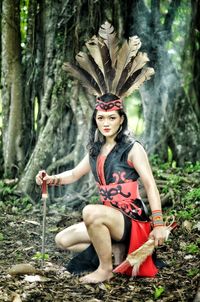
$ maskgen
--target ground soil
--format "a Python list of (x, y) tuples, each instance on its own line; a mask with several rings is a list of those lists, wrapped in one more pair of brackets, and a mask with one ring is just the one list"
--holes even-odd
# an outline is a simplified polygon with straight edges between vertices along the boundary
[[(67, 262), (72, 255), (68, 252), (61, 251), (56, 248), (54, 242), (54, 238), (56, 233), (65, 227), (75, 222), (80, 220), (80, 214), (72, 211), (61, 213), (54, 207), (50, 209), (47, 214), (46, 241), (45, 252), (49, 255), (49, 259), (45, 261), (45, 265), (43, 269), (41, 267), (41, 259), (32, 259), (37, 252), (41, 252), (42, 216), (42, 209), (38, 208), (27, 212), (17, 212), (15, 208), (0, 214), (0, 231), (2, 235), (0, 242), (0, 301), (10, 301), (14, 302), (27, 301), (41, 302), (44, 301), (84, 301), (91, 302), (106, 301), (110, 302), (119, 301), (147, 302), (158, 301), (168, 302), (177, 301), (185, 302), (194, 301), (197, 292), (199, 279), (199, 273), (196, 271), (199, 266), (199, 253), (194, 253), (190, 254), (185, 250), (184, 246), (199, 239), (198, 229), (193, 228), (191, 229), (182, 225), (171, 234), (167, 243), (157, 249), (158, 257), (164, 260), (167, 266), (161, 270), (155, 278), (144, 278), (128, 277), (117, 275), (110, 281), (95, 285), (83, 284), (80, 283), (78, 277), (74, 277), (63, 269), (63, 265)], [(14, 264), (31, 263), (38, 270), (37, 274), (41, 277), (39, 281), (35, 281), (31, 282), (27, 280), (25, 275), (13, 276), (9, 275), (9, 270)]]

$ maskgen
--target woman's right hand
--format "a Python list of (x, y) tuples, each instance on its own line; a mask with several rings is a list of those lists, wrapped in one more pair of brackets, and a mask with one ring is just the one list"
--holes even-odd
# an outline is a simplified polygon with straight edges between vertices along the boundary
[(37, 185), (42, 185), (44, 179), (45, 181), (46, 179), (47, 184), (48, 184), (52, 183), (53, 177), (48, 175), (46, 171), (45, 170), (41, 170), (41, 172), (40, 170), (36, 176), (36, 181)]

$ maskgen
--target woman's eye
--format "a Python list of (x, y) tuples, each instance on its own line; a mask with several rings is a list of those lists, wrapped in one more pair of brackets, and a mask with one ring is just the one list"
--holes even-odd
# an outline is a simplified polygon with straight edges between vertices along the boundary
[(115, 120), (117, 118), (113, 117), (110, 117), (111, 120)]

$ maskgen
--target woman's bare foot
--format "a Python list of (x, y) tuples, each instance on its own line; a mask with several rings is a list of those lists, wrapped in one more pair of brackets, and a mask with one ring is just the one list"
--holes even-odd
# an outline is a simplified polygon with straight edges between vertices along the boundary
[(111, 279), (113, 275), (112, 270), (103, 270), (103, 269), (99, 267), (97, 270), (91, 273), (84, 276), (79, 279), (81, 283), (99, 283), (110, 280)]
[(112, 250), (114, 258), (114, 265), (116, 266), (118, 265), (125, 260), (126, 256), (126, 248), (125, 244), (121, 243), (114, 243), (112, 246)]

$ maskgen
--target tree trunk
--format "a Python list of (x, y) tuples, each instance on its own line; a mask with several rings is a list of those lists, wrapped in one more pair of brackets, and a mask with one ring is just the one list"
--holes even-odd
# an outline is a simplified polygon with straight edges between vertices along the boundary
[(8, 0), (3, 1), (2, 14), (2, 87), (2, 100), (3, 106), (2, 110), (3, 122), (3, 143), (4, 165), (4, 170), (5, 176), (14, 177), (16, 174), (16, 170), (22, 171), (24, 154), (22, 139), (22, 123), (23, 119), (22, 114), (22, 79), (20, 37), (20, 22), (19, 7), (20, 1)]
[(167, 51), (166, 43), (171, 37), (171, 28), (175, 15), (177, 9), (181, 1), (172, 1), (169, 7), (166, 15), (164, 24), (162, 25), (160, 19), (160, 1), (155, 1), (151, 0), (151, 10), (148, 10), (143, 0), (131, 2), (130, 10), (133, 12), (129, 17), (128, 22), (130, 26), (125, 27), (128, 29), (127, 35), (133, 35), (137, 34), (142, 40), (144, 50), (149, 54), (151, 66), (155, 68), (155, 76), (140, 89), (143, 103), (143, 108), (145, 124), (145, 128), (144, 141), (147, 149), (150, 154), (157, 154), (162, 160), (168, 160), (168, 147), (171, 147), (173, 158), (179, 165), (183, 165), (187, 161), (195, 162), (199, 159), (200, 127), (195, 113), (192, 106), (187, 97), (182, 87), (180, 77), (177, 73)]
[[(194, 141), (199, 142), (198, 133), (199, 127), (196, 123), (195, 115), (191, 108), (188, 104), (178, 76), (171, 62), (165, 46), (166, 41), (170, 39), (171, 26), (179, 1), (171, 1), (171, 8), (164, 24), (160, 24), (159, 1), (152, 1), (152, 9), (148, 10), (143, 1), (124, 1), (110, 0), (106, 1), (78, 0), (73, 1), (29, 0), (27, 34), (22, 59), (23, 71), (19, 67), (11, 68), (16, 61), (20, 63), (20, 47), (17, 50), (17, 60), (8, 66), (8, 55), (6, 51), (9, 45), (14, 45), (16, 55), (16, 42), (19, 47), (20, 45), (19, 36), (14, 36), (12, 29), (9, 44), (4, 44), (4, 60), (2, 74), (4, 79), (2, 92), (4, 103), (3, 119), (4, 147), (4, 160), (9, 166), (19, 165), (19, 160), (23, 157), (23, 164), (27, 166), (20, 175), (20, 181), (18, 187), (33, 198), (38, 197), (36, 193), (35, 176), (40, 169), (46, 169), (50, 174), (58, 173), (73, 167), (79, 162), (86, 152), (87, 134), (94, 99), (90, 97), (60, 69), (64, 61), (72, 61), (78, 51), (82, 50), (86, 41), (98, 32), (99, 27), (105, 20), (109, 20), (114, 26), (119, 35), (129, 36), (137, 33), (143, 43), (143, 49), (148, 52), (151, 62), (156, 71), (154, 79), (146, 83), (141, 90), (146, 124), (145, 138), (148, 149), (152, 153), (158, 153), (162, 159), (166, 159), (168, 146), (172, 147), (174, 158), (180, 163), (184, 161), (187, 154), (187, 160), (195, 159), (195, 151), (191, 147)], [(12, 82), (7, 70), (19, 70), (15, 79), (20, 79), (19, 75), (23, 72), (22, 91), (18, 95), (22, 94), (24, 99), (23, 106), (23, 116), (19, 105), (12, 108), (19, 111), (11, 111), (11, 92), (19, 88), (19, 82)], [(91, 175), (75, 184), (64, 189), (55, 188), (55, 197), (73, 190), (80, 192), (90, 187)], [(8, 148), (8, 142), (12, 142), (12, 131), (8, 131), (8, 125), (16, 131), (15, 148), (13, 155), (14, 159), (6, 159)], [(22, 122), (14, 129), (10, 115), (11, 113)], [(9, 28), (6, 21), (13, 19), (5, 17), (4, 12), (4, 29)], [(8, 10), (6, 4), (12, 1), (4, 0), (4, 11)], [(11, 2), (19, 8), (19, 0)], [(17, 27), (15, 33), (19, 32), (19, 19)], [(21, 145), (16, 145), (22, 136)], [(15, 84), (15, 89), (11, 90), (10, 86)], [(182, 114), (181, 119), (177, 119), (178, 114)], [(5, 29), (3, 38), (5, 42)], [(9, 141), (7, 138), (9, 132)]]
[[(183, 58), (183, 66), (185, 73), (185, 79), (186, 87), (188, 87), (188, 95), (193, 107), (196, 114), (200, 123), (200, 84), (199, 86), (200, 80), (200, 59), (199, 61), (200, 53), (200, 44), (199, 40), (200, 26), (200, 17), (199, 19), (200, 11), (200, 0), (192, 1), (191, 2), (192, 11), (191, 9), (191, 18), (189, 34), (186, 40)], [(187, 57), (189, 52), (189, 58)]]
[[(24, 89), (24, 93), (26, 100), (26, 105), (25, 109), (29, 118), (25, 126), (26, 135), (29, 139), (25, 147), (28, 161), (19, 183), (18, 188), (28, 194), (34, 199), (38, 197), (36, 193), (37, 189), (35, 185), (35, 177), (38, 171), (42, 169), (46, 169), (48, 173), (55, 174), (74, 167), (83, 157), (86, 152), (87, 136), (92, 109), (91, 103), (94, 103), (94, 98), (88, 96), (76, 82), (72, 82), (65, 73), (61, 71), (61, 67), (64, 62), (69, 60), (73, 61), (76, 53), (81, 50), (85, 41), (98, 31), (99, 25), (107, 19), (106, 15), (115, 16), (113, 19), (117, 29), (119, 27), (118, 15), (120, 12), (118, 1), (110, 1), (106, 2), (106, 7), (103, 1), (95, 3), (92, 1), (69, 1), (64, 4), (52, 1), (42, 1), (36, 6), (34, 1), (30, 1), (29, 8), (29, 20), (27, 38), (27, 46), (24, 60), (25, 64), (24, 71), (24, 75), (28, 84)], [(64, 190), (57, 188), (51, 190), (55, 196), (64, 195), (66, 192), (75, 190), (80, 193), (89, 187), (92, 181), (91, 175), (81, 180), (77, 183), (67, 186)], [(38, 114), (34, 116), (34, 109), (39, 104)]]

